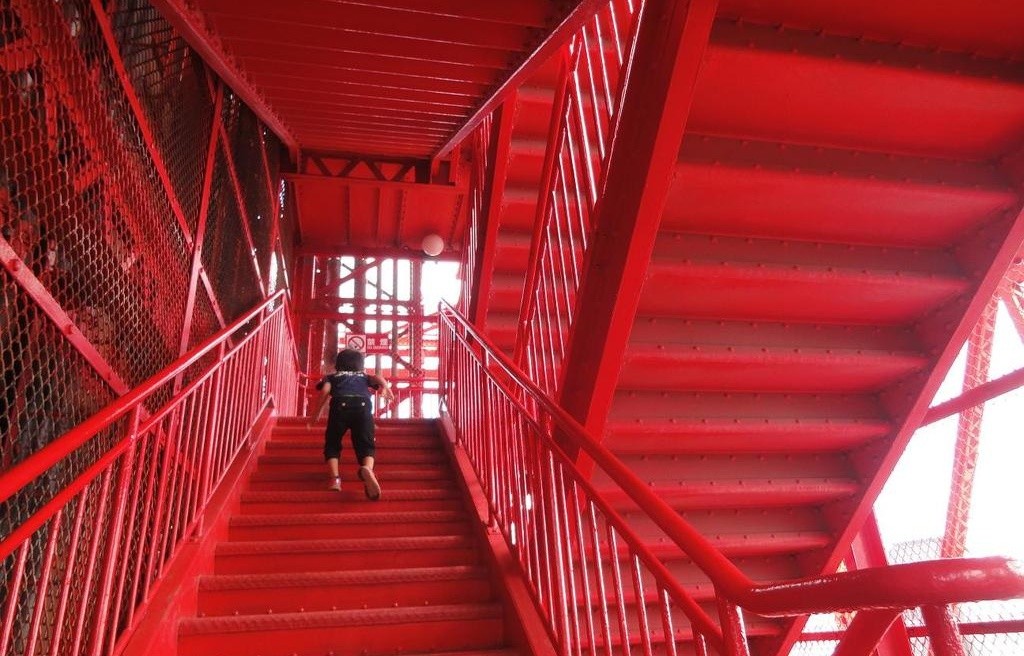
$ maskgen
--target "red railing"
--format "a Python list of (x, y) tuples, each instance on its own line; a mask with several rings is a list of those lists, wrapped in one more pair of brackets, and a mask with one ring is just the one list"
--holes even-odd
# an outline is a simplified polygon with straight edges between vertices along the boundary
[[(698, 654), (703, 640), (727, 656), (749, 654), (739, 607), (763, 616), (789, 617), (831, 612), (857, 612), (835, 654), (869, 654), (895, 617), (905, 609), (922, 607), (936, 656), (958, 654), (941, 646), (957, 644), (956, 627), (948, 608), (955, 603), (1024, 596), (1024, 569), (1020, 563), (1002, 558), (950, 559), (846, 572), (828, 576), (769, 584), (754, 582), (554, 402), (509, 359), (491, 345), (451, 307), (442, 309), (442, 376), (444, 405), (489, 499), (493, 521), (510, 544), (563, 653), (570, 654), (599, 643), (608, 649), (636, 638), (646, 656), (659, 646), (674, 654), (674, 641), (696, 639)], [(712, 625), (707, 614), (645, 547), (645, 543), (602, 498), (564, 449), (576, 451), (593, 463), (593, 470), (614, 483), (710, 580), (715, 588), (720, 627)], [(652, 632), (646, 605), (652, 605), (663, 621), (661, 633)], [(671, 609), (680, 609), (694, 630), (679, 632)], [(628, 597), (623, 589), (622, 562), (626, 562), (634, 593)], [(609, 617), (619, 618), (612, 628)]]
[[(30, 506), (31, 514), (0, 541), (0, 560), (4, 561), (5, 584), (1, 601), (0, 653), (113, 654), (119, 637), (132, 625), (180, 546), (198, 533), (203, 511), (234, 460), (251, 442), (253, 425), (272, 407), (281, 415), (294, 415), (298, 392), (298, 363), (284, 302), (284, 292), (279, 292), (187, 354), (73, 429), (0, 476), (0, 502), (7, 508)], [(121, 439), (65, 484), (63, 474), (98, 435), (107, 435), (116, 430)], [(156, 409), (154, 399), (171, 398)], [(202, 368), (213, 357), (213, 366)]]
[(555, 417), (546, 411), (534, 412), (523, 405), (523, 399), (540, 391), (517, 385), (510, 363), (496, 355), (454, 310), (442, 311), (442, 379), (445, 406), (458, 430), (458, 441), (465, 448), (489, 500), (492, 519), (508, 541), (531, 585), (536, 602), (564, 653), (628, 653), (627, 644), (638, 640), (647, 655), (660, 644), (673, 647), (680, 634), (703, 646), (709, 644), (721, 652), (723, 635), (709, 616), (612, 507), (579, 472), (551, 435)]
[(545, 391), (552, 392), (557, 388), (563, 357), (574, 313), (575, 299), (581, 280), (584, 259), (592, 232), (591, 216), (597, 199), (619, 103), (621, 69), (635, 38), (639, 0), (611, 0), (573, 36), (556, 91), (536, 213), (535, 228), (520, 315), (521, 326), (515, 359), (524, 366)]
[(460, 295), (460, 308), (468, 312), (470, 302), (474, 297), (474, 286), (479, 277), (479, 263), (480, 251), (485, 229), (484, 224), (487, 213), (487, 188), (488, 172), (494, 164), (491, 157), (494, 125), (494, 113), (486, 116), (467, 143), (472, 152), (471, 158), (472, 164), (469, 176), (467, 238), (461, 266), (462, 270), (462, 291)]

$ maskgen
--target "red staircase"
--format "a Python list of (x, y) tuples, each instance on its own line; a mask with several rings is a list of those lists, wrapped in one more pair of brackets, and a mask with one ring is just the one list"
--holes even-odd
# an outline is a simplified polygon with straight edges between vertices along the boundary
[(343, 466), (343, 492), (326, 491), (320, 426), (309, 430), (301, 419), (280, 421), (244, 488), (238, 513), (231, 517), (227, 540), (216, 546), (214, 572), (199, 581), (198, 616), (180, 622), (178, 653), (232, 655), (414, 654), (419, 652), (499, 655), (510, 653), (503, 606), (498, 602), (462, 497), (432, 422), (382, 422), (378, 430), (379, 477), (385, 492), (378, 503), (367, 500), (352, 467)]
[[(835, 570), (860, 522), (916, 425), (909, 415), (926, 405), (960, 344), (946, 345), (993, 260), (1007, 264), (1001, 247), (1021, 208), (1020, 188), (999, 161), (1019, 144), (1024, 92), (1007, 52), (973, 55), (969, 45), (937, 31), (920, 37), (927, 47), (882, 45), (900, 34), (877, 34), (878, 42), (849, 39), (851, 17), (806, 15), (794, 6), (758, 12), (747, 3), (723, 3), (711, 36), (608, 419), (604, 443), (756, 581), (780, 581)], [(679, 554), (671, 557), (673, 569), (686, 581), (704, 578)], [(632, 516), (638, 531), (658, 539), (649, 517)], [(773, 653), (779, 643), (754, 636), (755, 653)], [(884, 16), (859, 14), (858, 19), (882, 23)]]

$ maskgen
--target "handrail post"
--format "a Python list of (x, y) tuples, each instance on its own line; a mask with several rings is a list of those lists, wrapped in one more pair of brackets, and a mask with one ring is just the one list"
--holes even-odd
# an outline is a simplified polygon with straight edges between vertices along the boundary
[[(215, 371), (210, 380), (210, 391), (208, 413), (208, 419), (206, 423), (205, 446), (202, 458), (199, 464), (201, 471), (201, 482), (202, 498), (209, 498), (210, 489), (212, 484), (213, 453), (216, 437), (220, 432), (219, 415), (222, 395), (221, 386), (223, 367), (221, 366)], [(197, 519), (196, 535), (201, 536), (205, 534), (205, 529), (202, 513)], [(222, 344), (218, 351), (218, 361), (222, 363), (224, 356), (224, 348)]]
[(953, 609), (949, 604), (944, 606), (922, 606), (921, 610), (931, 643), (931, 649), (935, 656), (966, 656), (962, 638)]
[(482, 440), (485, 452), (484, 463), (485, 461), (486, 494), (488, 498), (487, 509), (487, 528), (492, 531), (498, 525), (494, 510), (498, 491), (496, 483), (497, 467), (493, 436), (496, 434), (494, 418), (491, 410), (494, 406), (488, 377), (489, 365), (489, 355), (485, 351), (482, 358), (480, 384), (481, 388), (480, 405), (477, 410), (482, 420), (481, 424), (486, 427), (485, 434), (480, 436)]
[[(90, 652), (96, 654), (102, 652), (102, 644), (107, 622), (106, 616), (110, 606), (115, 570), (120, 560), (118, 554), (126, 511), (131, 469), (136, 450), (136, 441), (143, 405), (138, 405), (130, 413), (126, 438), (131, 440), (131, 445), (121, 456), (121, 467), (115, 489), (115, 505), (113, 509), (112, 522), (104, 557), (104, 567), (97, 599), (96, 621), (94, 625)], [(117, 618), (113, 616), (112, 621), (117, 622)]]
[(735, 604), (727, 599), (723, 591), (716, 587), (716, 601), (724, 642), (724, 656), (750, 656), (749, 646), (744, 622), (741, 609)]

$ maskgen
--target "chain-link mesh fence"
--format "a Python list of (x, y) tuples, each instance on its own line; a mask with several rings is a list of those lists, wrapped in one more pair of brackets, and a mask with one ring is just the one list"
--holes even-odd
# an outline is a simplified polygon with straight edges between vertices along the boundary
[[(248, 108), (231, 96), (148, 0), (126, 0), (105, 6), (85, 0), (6, 0), (0, 4), (0, 247), (5, 254), (0, 281), (0, 472), (19, 464), (206, 339), (260, 300), (275, 252), (286, 250), (274, 268), (279, 290), (290, 260), (294, 226), (274, 226), (294, 217), (278, 209), (280, 145)], [(98, 591), (82, 570), (108, 529), (110, 481), (118, 479), (120, 463), (92, 482), (3, 562), (1, 609), (10, 601), (15, 620), (7, 653), (31, 653), (83, 631), (79, 652), (90, 650), (89, 638), (75, 617), (89, 617)], [(126, 419), (97, 434), (0, 505), (0, 541), (8, 537), (98, 460), (125, 435)], [(176, 536), (155, 531), (152, 517), (128, 513), (125, 554), (151, 553), (156, 539), (173, 545)], [(167, 451), (157, 439), (141, 442), (129, 466), (140, 481), (151, 480)], [(217, 359), (213, 353), (150, 396), (145, 407), (153, 413)], [(143, 574), (130, 571), (116, 631), (142, 593), (132, 582)], [(206, 171), (206, 153), (222, 119), (230, 141), (218, 143), (214, 171)], [(225, 153), (232, 153), (243, 205), (233, 189)], [(60, 603), (86, 612), (66, 614), (56, 608)], [(205, 236), (199, 228), (204, 207), (208, 216)], [(214, 113), (220, 93), (226, 94), (221, 113)], [(39, 586), (48, 567), (53, 585)], [(17, 600), (6, 599), (8, 589), (22, 590)], [(68, 617), (66, 625), (54, 625), (53, 617)], [(264, 280), (257, 280), (254, 256)]]

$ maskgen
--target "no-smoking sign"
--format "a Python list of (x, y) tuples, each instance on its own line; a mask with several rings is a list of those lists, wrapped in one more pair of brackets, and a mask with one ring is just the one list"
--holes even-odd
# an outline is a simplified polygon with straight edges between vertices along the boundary
[(361, 352), (365, 352), (366, 344), (366, 336), (358, 334), (351, 334), (346, 337), (346, 343), (345, 341), (346, 348), (356, 350)]

